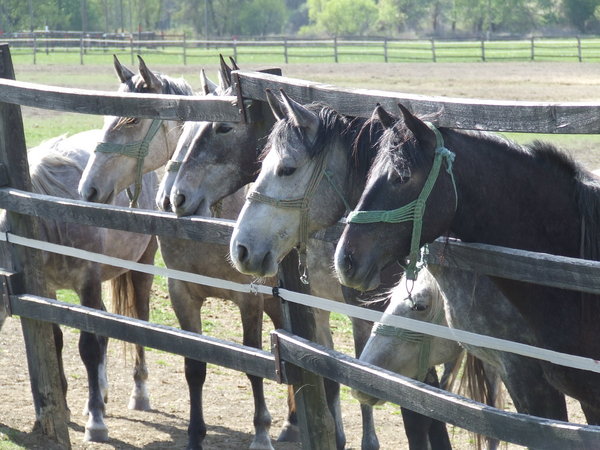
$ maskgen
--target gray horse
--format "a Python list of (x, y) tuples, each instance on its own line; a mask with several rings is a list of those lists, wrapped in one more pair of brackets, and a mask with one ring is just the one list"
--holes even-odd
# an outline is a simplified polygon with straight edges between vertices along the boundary
[[(43, 273), (49, 296), (55, 297), (58, 289), (73, 289), (78, 295), (83, 306), (105, 310), (102, 298), (101, 282), (110, 280), (113, 288), (113, 306), (116, 313), (133, 315), (143, 320), (148, 320), (150, 291), (153, 276), (57, 254), (42, 252)], [(83, 171), (101, 134), (101, 130), (91, 130), (68, 137), (58, 137), (30, 150), (28, 154), (33, 192), (72, 199), (79, 198), (77, 187)], [(48, 242), (70, 246), (115, 257), (148, 264), (153, 263), (157, 246), (155, 237), (140, 234), (43, 219), (40, 226), (40, 239)], [(108, 394), (108, 385), (106, 373), (106, 358), (107, 338), (81, 331), (79, 346), (80, 354), (87, 370), (89, 390), (89, 397), (84, 413), (90, 415), (85, 430), (84, 441), (108, 441), (108, 429), (104, 421), (105, 405)], [(151, 409), (145, 384), (148, 376), (143, 347), (137, 345), (134, 372), (134, 385), (128, 408), (142, 410)], [(155, 174), (148, 174), (144, 179), (144, 190), (140, 193), (139, 204), (145, 207), (152, 205), (157, 180)], [(62, 331), (55, 325), (54, 331), (65, 395), (67, 386), (62, 365)], [(128, 201), (124, 193), (113, 197), (111, 203), (118, 205), (126, 205)], [(1, 219), (0, 229), (6, 229), (4, 212)]]
[[(146, 173), (165, 166), (173, 154), (183, 132), (198, 125), (179, 122), (165, 121), (156, 126), (151, 119), (126, 119), (114, 117), (106, 117), (101, 144), (86, 168), (79, 190), (83, 198), (89, 201), (104, 202), (126, 186), (136, 181), (139, 165), (141, 173)], [(168, 279), (170, 299), (182, 329), (202, 334), (201, 308), (207, 296), (232, 300), (240, 309), (244, 332), (243, 343), (259, 349), (262, 344), (262, 321), (263, 311), (267, 313), (277, 329), (282, 326), (279, 301), (271, 297), (234, 292), (177, 280)], [(227, 260), (227, 248), (221, 245), (197, 242), (162, 236), (159, 240), (162, 255), (167, 267), (212, 277), (228, 279), (240, 283), (250, 283), (252, 278), (240, 274), (231, 268)], [(121, 82), (121, 91), (188, 95), (192, 95), (192, 89), (183, 81), (150, 71), (140, 57), (139, 74), (135, 74), (118, 62), (115, 57), (115, 68)], [(206, 431), (202, 410), (202, 389), (206, 375), (206, 363), (185, 358), (185, 371), (190, 397), (189, 448), (200, 448)], [(258, 449), (272, 449), (269, 433), (272, 418), (266, 406), (262, 379), (249, 375), (255, 402), (255, 412), (253, 420), (256, 432), (250, 447)], [(147, 140), (148, 152), (140, 161), (119, 151), (118, 147)], [(281, 440), (297, 440), (297, 428), (295, 421), (294, 404), (290, 402), (290, 414), (280, 436)], [(222, 217), (236, 218), (232, 211), (239, 210), (240, 205), (233, 199), (230, 203), (224, 202), (222, 209)], [(205, 95), (216, 86), (212, 83), (203, 82)], [(153, 126), (156, 130), (150, 138), (148, 132)]]

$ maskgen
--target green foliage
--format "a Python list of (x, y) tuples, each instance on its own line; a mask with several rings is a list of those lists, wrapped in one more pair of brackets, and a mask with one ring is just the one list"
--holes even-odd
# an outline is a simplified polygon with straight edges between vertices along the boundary
[(253, 0), (242, 5), (240, 12), (240, 30), (242, 35), (257, 35), (264, 36), (271, 33), (277, 34), (281, 32), (286, 19), (287, 11), (284, 0)]
[(585, 32), (590, 22), (595, 20), (594, 14), (597, 8), (600, 4), (600, 0), (563, 0), (564, 4), (565, 15), (574, 26), (580, 31)]
[(321, 11), (316, 16), (316, 21), (317, 25), (331, 35), (336, 36), (341, 36), (364, 35), (374, 24), (378, 15), (377, 8), (374, 0), (329, 0), (322, 5)]

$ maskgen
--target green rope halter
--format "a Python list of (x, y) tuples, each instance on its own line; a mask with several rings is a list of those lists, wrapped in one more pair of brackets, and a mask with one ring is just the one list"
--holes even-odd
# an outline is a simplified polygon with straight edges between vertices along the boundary
[(148, 153), (150, 143), (160, 128), (162, 121), (161, 119), (153, 119), (149, 128), (146, 134), (142, 140), (133, 142), (128, 144), (123, 144), (104, 142), (98, 143), (95, 149), (96, 152), (105, 153), (113, 153), (137, 159), (136, 170), (135, 187), (133, 195), (128, 187), (127, 192), (130, 202), (130, 207), (137, 207), (137, 203), (142, 190), (143, 164), (144, 160)]
[(440, 132), (433, 124), (425, 122), (434, 131), (436, 138), (436, 145), (434, 161), (431, 170), (417, 199), (399, 208), (393, 210), (353, 211), (348, 215), (346, 222), (360, 224), (385, 222), (390, 223), (413, 222), (410, 253), (407, 258), (409, 262), (405, 270), (407, 280), (415, 280), (418, 272), (417, 264), (420, 258), (420, 243), (423, 221), (427, 200), (433, 189), (439, 175), (440, 170), (443, 160), (446, 164), (446, 171), (451, 177), (455, 195), (455, 209), (457, 206), (458, 198), (455, 180), (452, 169), (452, 165), (456, 155), (446, 148)]
[(307, 256), (307, 252), (306, 248), (308, 239), (309, 217), (309, 203), (324, 175), (326, 152), (322, 151), (317, 157), (315, 164), (315, 168), (311, 175), (307, 188), (303, 196), (295, 199), (285, 200), (276, 199), (262, 194), (254, 190), (247, 195), (247, 200), (266, 204), (281, 209), (298, 209), (300, 213), (298, 255), (299, 253), (299, 270), (301, 274), (300, 280), (305, 284), (308, 284)]
[[(418, 360), (418, 366), (416, 379), (420, 381), (424, 380), (430, 366), (431, 343), (434, 337), (427, 334), (380, 323), (374, 323), (372, 334), (383, 336), (394, 337), (402, 341), (416, 344), (420, 344)], [(422, 321), (438, 325), (441, 323), (445, 313), (442, 306), (443, 302), (441, 300), (433, 304), (436, 306), (431, 310), (429, 315)], [(412, 300), (409, 294), (409, 299)]]

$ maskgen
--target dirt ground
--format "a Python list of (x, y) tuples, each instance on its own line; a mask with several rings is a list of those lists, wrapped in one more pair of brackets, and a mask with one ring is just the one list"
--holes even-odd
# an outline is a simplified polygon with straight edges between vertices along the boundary
[[(420, 64), (304, 64), (282, 65), (284, 75), (349, 87), (404, 91), (421, 94), (538, 101), (600, 101), (600, 64), (537, 63), (507, 64), (494, 63), (460, 64)], [(82, 444), (85, 420), (81, 413), (87, 393), (86, 375), (77, 350), (78, 331), (66, 329), (64, 359), (69, 384), (68, 403), (71, 409), (71, 441), (74, 449), (151, 449), (184, 448), (187, 440), (188, 395), (183, 370), (183, 358), (157, 351), (149, 351), (150, 391), (153, 410), (149, 412), (136, 412), (127, 410), (127, 400), (131, 386), (131, 359), (124, 358), (121, 346), (114, 342), (110, 345), (108, 371), (111, 387), (107, 421), (111, 441), (106, 444)], [(19, 321), (11, 317), (0, 332), (0, 449), (27, 448), (51, 449), (51, 444), (31, 432), (34, 416), (25, 356)], [(211, 365), (205, 389), (205, 418), (209, 428), (204, 449), (247, 449), (251, 441), (253, 404), (249, 382), (243, 375)], [(398, 407), (386, 404), (376, 410), (376, 422), (382, 449), (407, 449)], [(16, 68), (19, 79), (40, 81), (41, 73), (65, 75), (56, 84), (74, 86), (68, 78), (82, 72), (112, 72), (112, 68), (108, 65), (95, 67), (24, 66)], [(342, 407), (349, 449), (360, 449), (360, 413), (358, 405), (344, 390)], [(285, 387), (266, 381), (266, 390), (273, 421), (271, 436), (275, 439), (286, 415)], [(237, 317), (237, 311), (214, 300), (205, 307), (208, 320), (221, 324), (224, 330), (231, 326), (231, 317)], [(197, 87), (199, 67), (181, 66), (176, 68), (156, 67), (161, 71), (175, 75), (182, 75)], [(587, 164), (593, 165), (600, 160), (589, 141), (584, 140), (578, 145), (580, 158)], [(469, 448), (473, 445), (469, 436), (462, 431), (450, 427), (454, 448)], [(108, 81), (85, 81), (84, 87), (110, 90), (116, 87), (114, 77)], [(49, 117), (53, 112), (24, 109), (24, 117)], [(299, 445), (274, 443), (275, 449), (296, 449)], [(207, 67), (209, 75), (215, 76), (217, 65)]]

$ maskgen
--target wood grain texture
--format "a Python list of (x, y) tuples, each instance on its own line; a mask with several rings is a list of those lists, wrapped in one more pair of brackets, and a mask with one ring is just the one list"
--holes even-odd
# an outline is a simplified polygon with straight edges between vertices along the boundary
[(240, 122), (240, 114), (236, 96), (190, 96), (155, 94), (125, 93), (65, 88), (11, 80), (0, 80), (0, 102), (53, 110), (88, 114), (151, 118), (159, 118), (167, 120), (221, 121)]
[(361, 89), (350, 89), (314, 82), (251, 72), (240, 71), (239, 76), (243, 97), (266, 101), (265, 88), (277, 92), (282, 89), (292, 98), (302, 104), (320, 102), (328, 105), (340, 113), (353, 116), (369, 117), (378, 103), (395, 115), (399, 115), (397, 104), (401, 103), (414, 113), (423, 116), (430, 116), (429, 119), (438, 126), (463, 129), (478, 130), (546, 133), (583, 134), (595, 134), (600, 132), (600, 102), (569, 102), (561, 103), (485, 100), (462, 98), (434, 97), (395, 92)]
[(282, 358), (292, 363), (353, 388), (408, 408), (417, 412), (487, 436), (529, 447), (548, 449), (567, 449), (598, 448), (600, 444), (600, 427), (583, 425), (554, 421), (516, 413), (506, 412), (424, 384), (383, 369), (361, 362), (356, 359), (280, 330), (276, 330), (280, 353)]

